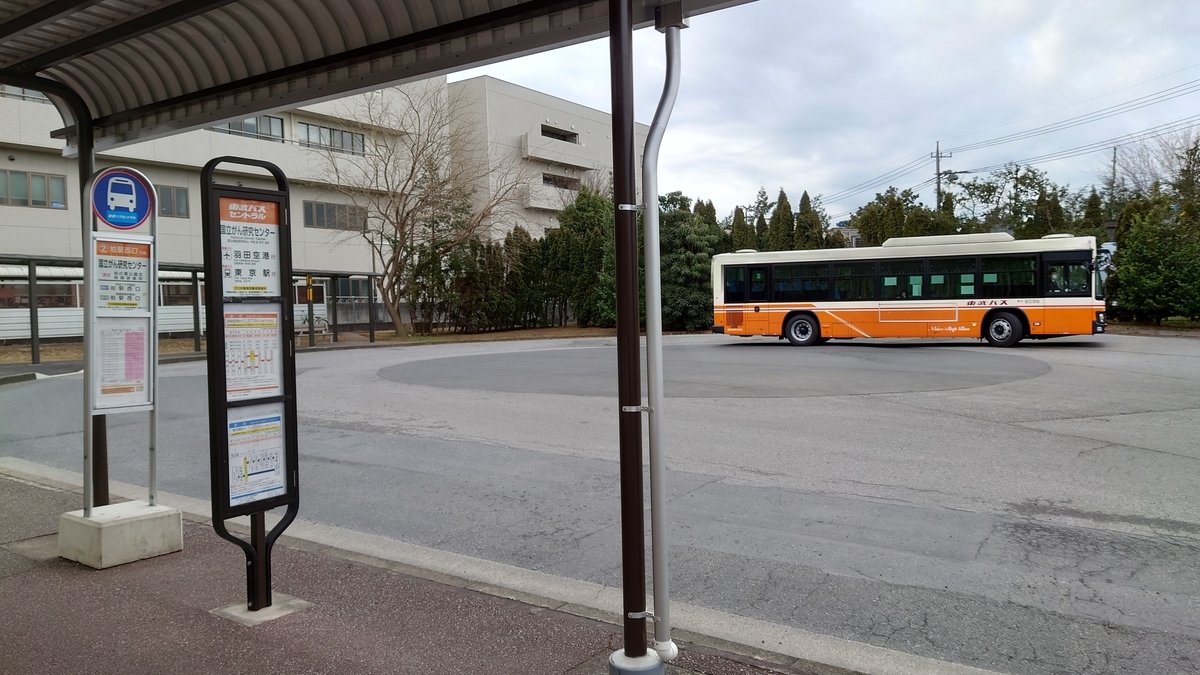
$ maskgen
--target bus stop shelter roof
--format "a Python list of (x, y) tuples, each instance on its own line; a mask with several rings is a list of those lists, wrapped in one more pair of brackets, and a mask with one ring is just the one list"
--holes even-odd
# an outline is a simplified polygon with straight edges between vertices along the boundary
[[(600, 37), (608, 32), (607, 0), (221, 0), (202, 2), (187, 0), (0, 0), (0, 82), (39, 89), (49, 95), (71, 127), (62, 131), (71, 150), (76, 113), (85, 104), (95, 127), (95, 149), (101, 150), (280, 109), (420, 79)], [(745, 3), (751, 0), (681, 0), (685, 16)], [(663, 0), (634, 0), (634, 28), (653, 24), (655, 7)]]

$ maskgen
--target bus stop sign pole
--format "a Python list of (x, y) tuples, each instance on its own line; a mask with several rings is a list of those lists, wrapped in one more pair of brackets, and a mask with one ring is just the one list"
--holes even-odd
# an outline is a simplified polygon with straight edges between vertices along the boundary
[[(213, 528), (219, 536), (238, 545), (246, 555), (247, 609), (257, 611), (272, 605), (270, 558), (272, 545), (298, 514), (298, 468), (292, 276), (288, 181), (280, 169), (265, 161), (221, 156), (208, 162), (202, 170), (202, 218), (205, 269), (208, 389)], [(226, 163), (266, 168), (276, 180), (277, 189), (261, 189), (213, 183), (216, 166)], [(228, 532), (226, 520), (243, 515), (251, 517), (250, 541)], [(284, 515), (270, 531), (266, 530), (266, 511), (284, 506)]]

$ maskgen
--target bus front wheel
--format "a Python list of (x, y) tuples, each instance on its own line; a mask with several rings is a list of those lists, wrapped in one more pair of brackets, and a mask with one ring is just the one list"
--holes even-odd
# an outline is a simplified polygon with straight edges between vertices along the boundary
[(1023, 337), (1024, 330), (1023, 325), (1019, 318), (1008, 312), (1000, 312), (993, 315), (986, 324), (985, 337), (990, 345), (996, 347), (1011, 347), (1017, 344)]
[(820, 342), (820, 327), (815, 317), (805, 314), (799, 314), (789, 319), (785, 328), (785, 335), (791, 344), (799, 346), (809, 346)]

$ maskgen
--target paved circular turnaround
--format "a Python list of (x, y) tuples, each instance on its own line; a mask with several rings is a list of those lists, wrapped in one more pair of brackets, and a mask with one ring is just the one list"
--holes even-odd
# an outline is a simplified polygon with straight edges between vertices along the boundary
[[(718, 350), (709, 345), (669, 346), (664, 348), (664, 386), (668, 398), (773, 398), (953, 390), (1005, 383), (1040, 376), (1050, 370), (1046, 363), (1010, 352), (972, 346), (959, 350), (928, 350), (928, 343), (894, 343), (882, 350), (880, 344), (835, 343), (818, 348), (798, 348), (785, 343), (755, 341), (722, 345)], [(505, 354), (485, 354), (408, 362), (380, 369), (379, 377), (400, 383), (454, 389), (516, 393), (593, 396), (611, 396), (617, 389), (614, 346)]]
[[(1013, 675), (1195, 673), (1200, 660), (1200, 502), (1195, 497), (1200, 478), (1200, 340), (1112, 335), (1023, 342), (1017, 349), (994, 349), (973, 341), (840, 341), (802, 349), (772, 339), (698, 335), (665, 338), (665, 374), (669, 402), (664, 419), (671, 581), (676, 626), (685, 629), (691, 607), (707, 613), (706, 627), (745, 619), (772, 625), (731, 634), (735, 643), (776, 648), (790, 631), (803, 631)], [(309, 352), (297, 355), (302, 519), (498, 565), (535, 571), (561, 582), (622, 586), (618, 406), (613, 339), (580, 339)], [(10, 456), (77, 472), (81, 446), (80, 377), (70, 376), (0, 387), (0, 458)], [(160, 490), (206, 500), (211, 493), (204, 363), (161, 367), (158, 460)], [(145, 415), (112, 415), (108, 422), (110, 476), (135, 484), (145, 480), (148, 425)]]

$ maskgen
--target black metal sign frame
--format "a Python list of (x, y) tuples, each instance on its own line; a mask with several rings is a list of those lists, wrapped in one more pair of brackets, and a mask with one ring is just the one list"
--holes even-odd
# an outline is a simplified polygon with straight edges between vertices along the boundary
[[(258, 610), (271, 605), (270, 549), (298, 512), (298, 458), (293, 309), (289, 195), (288, 181), (281, 170), (271, 163), (246, 158), (218, 157), (208, 162), (202, 170), (202, 218), (205, 270), (208, 394), (213, 528), (220, 536), (240, 546), (247, 556), (247, 594), (249, 610)], [(222, 253), (222, 197), (248, 204), (274, 203), (277, 212), (277, 294), (227, 294)], [(231, 414), (233, 427), (253, 406), (283, 407), (279, 428), (282, 433), (282, 495), (278, 485), (263, 498), (231, 504), (231, 477), (230, 454)], [(274, 315), (278, 311), (273, 330), (278, 333), (278, 348), (272, 368), (282, 368), (277, 382), (266, 387), (266, 395), (231, 399), (229, 391), (227, 340), (227, 311)], [(219, 164), (237, 164), (265, 169), (275, 178), (277, 190), (250, 188), (214, 183), (214, 173)], [(249, 542), (228, 532), (224, 521), (244, 514), (251, 517), (251, 537)], [(286, 506), (285, 514), (270, 532), (265, 531), (265, 511)]]

